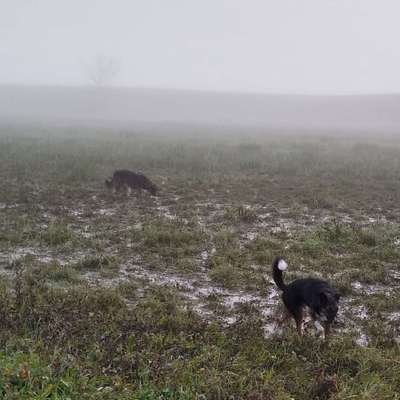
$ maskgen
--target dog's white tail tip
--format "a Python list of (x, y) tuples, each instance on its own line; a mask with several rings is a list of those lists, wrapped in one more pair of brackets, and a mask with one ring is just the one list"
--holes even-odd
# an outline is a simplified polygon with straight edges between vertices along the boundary
[(283, 271), (287, 269), (288, 267), (288, 265), (285, 260), (281, 259), (278, 263), (278, 266), (277, 266), (279, 270)]

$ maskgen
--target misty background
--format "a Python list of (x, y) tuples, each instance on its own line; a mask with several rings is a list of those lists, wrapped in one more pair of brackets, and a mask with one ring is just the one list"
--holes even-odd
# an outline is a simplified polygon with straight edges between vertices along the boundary
[(2, 0), (0, 6), (0, 118), (4, 121), (45, 121), (70, 123), (129, 124), (137, 122), (245, 125), (299, 129), (341, 129), (398, 132), (400, 120), (400, 50), (398, 46), (400, 3), (394, 0), (278, 0), (249, 1), (225, 0), (186, 1), (182, 0), (159, 1), (47, 0)]

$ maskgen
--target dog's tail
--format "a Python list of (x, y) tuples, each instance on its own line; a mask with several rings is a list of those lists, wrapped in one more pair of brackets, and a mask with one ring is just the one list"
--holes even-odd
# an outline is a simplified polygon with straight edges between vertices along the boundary
[(273, 261), (272, 267), (273, 279), (276, 284), (280, 290), (284, 291), (286, 287), (286, 286), (283, 280), (283, 276), (282, 272), (287, 269), (288, 265), (282, 258), (278, 257)]

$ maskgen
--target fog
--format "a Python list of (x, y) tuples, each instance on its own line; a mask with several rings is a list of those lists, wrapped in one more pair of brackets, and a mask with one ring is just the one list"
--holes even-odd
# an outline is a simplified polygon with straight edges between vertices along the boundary
[(400, 52), (397, 41), (400, 36), (400, 3), (396, 0), (278, 0), (263, 0), (143, 1), (73, 0), (65, 1), (1, 0), (0, 12), (0, 116), (6, 119), (26, 118), (71, 121), (123, 122), (132, 121), (170, 121), (196, 123), (258, 124), (312, 127), (328, 126), (396, 130), (399, 124)]
[(400, 125), (400, 96), (395, 95), (343, 96), (263, 95), (149, 89), (38, 87), (17, 87), (12, 86), (3, 88), (0, 92), (0, 118), (9, 122), (41, 122), (46, 121), (58, 124), (65, 124), (126, 127), (141, 123), (150, 123), (158, 126), (172, 123), (198, 125), (213, 125), (278, 128), (280, 129), (323, 130), (374, 132), (398, 132)]

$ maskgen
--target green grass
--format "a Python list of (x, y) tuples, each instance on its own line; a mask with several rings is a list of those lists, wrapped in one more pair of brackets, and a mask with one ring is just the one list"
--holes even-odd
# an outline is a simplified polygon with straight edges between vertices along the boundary
[(51, 398), (170, 399), (187, 399), (202, 395), (208, 398), (269, 398), (314, 398), (314, 393), (323, 391), (323, 382), (334, 379), (336, 383), (334, 390), (336, 398), (370, 398), (395, 399), (399, 390), (400, 356), (398, 347), (382, 341), (376, 343), (376, 347), (364, 348), (354, 346), (351, 337), (344, 335), (335, 338), (328, 344), (309, 338), (298, 339), (293, 332), (286, 333), (280, 340), (276, 338), (264, 339), (262, 332), (262, 320), (256, 308), (243, 310), (239, 321), (228, 328), (213, 324), (206, 324), (191, 311), (183, 307), (173, 292), (162, 290), (151, 291), (132, 308), (128, 309), (115, 291), (77, 288), (69, 291), (47, 288), (21, 275), (22, 305), (5, 287), (0, 290), (0, 311), (3, 323), (0, 339), (3, 344), (0, 356), (0, 388), (5, 399)]
[(50, 246), (59, 246), (64, 245), (69, 242), (72, 242), (75, 238), (74, 232), (71, 229), (65, 222), (59, 221), (61, 222), (52, 221), (46, 229), (40, 233), (40, 241), (44, 244)]
[(62, 266), (56, 262), (48, 265), (39, 267), (35, 272), (35, 276), (39, 277), (43, 277), (43, 278), (56, 283), (62, 283), (67, 285), (70, 284), (76, 284), (79, 280), (79, 276), (73, 268), (66, 266)]
[(70, 267), (75, 271), (83, 273), (88, 272), (96, 272), (101, 275), (105, 277), (111, 277), (116, 275), (119, 269), (119, 267), (114, 257), (110, 257), (106, 255), (101, 254), (99, 255), (89, 255), (82, 258)]
[(167, 262), (172, 262), (179, 263), (184, 261), (185, 257), (192, 256), (200, 252), (202, 243), (205, 239), (205, 235), (198, 229), (196, 229), (192, 226), (185, 226), (185, 223), (181, 221), (173, 221), (158, 219), (148, 221), (139, 229), (133, 229), (131, 238), (133, 246), (149, 260), (160, 258)]
[(226, 210), (225, 214), (225, 218), (229, 221), (240, 222), (248, 223), (255, 222), (257, 219), (257, 213), (253, 210), (249, 208), (243, 206), (239, 206), (239, 207), (230, 208)]

